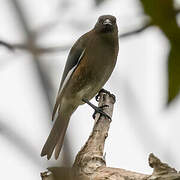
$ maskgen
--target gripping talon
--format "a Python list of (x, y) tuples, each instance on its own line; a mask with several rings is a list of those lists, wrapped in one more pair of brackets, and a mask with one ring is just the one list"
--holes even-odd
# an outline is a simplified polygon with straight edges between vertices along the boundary
[(108, 107), (110, 106), (108, 105), (103, 105), (99, 107), (99, 108), (103, 110), (103, 108)]
[(104, 116), (104, 117), (109, 119), (111, 122), (111, 117), (109, 115), (102, 111), (97, 111), (99, 112), (95, 111), (93, 114), (93, 119), (95, 119), (96, 114), (99, 113), (100, 113), (100, 116)]
[(97, 102), (99, 102), (100, 96), (101, 93), (105, 93), (110, 94), (110, 92), (102, 88), (98, 93), (95, 98)]
[(86, 99), (84, 98), (81, 100), (86, 103), (92, 107), (95, 111), (93, 115), (94, 120), (95, 118), (96, 113), (100, 113), (100, 115), (102, 115), (110, 119), (111, 121), (111, 117), (107, 114), (104, 112), (103, 113), (103, 108), (106, 107), (110, 107), (108, 105), (104, 105), (100, 107), (98, 107), (94, 105)]
[(95, 115), (98, 113), (100, 113), (100, 115), (102, 115), (110, 119), (111, 121), (111, 117), (104, 112), (103, 113), (103, 108), (108, 107), (110, 106), (107, 105), (103, 105), (101, 106), (96, 108), (94, 114), (93, 112), (93, 117), (92, 115), (93, 119), (95, 119)]
[(102, 93), (111, 95), (112, 94), (108, 91), (102, 88), (98, 93), (95, 98), (97, 102), (99, 102), (100, 94)]
[(98, 103), (99, 101), (99, 97), (100, 99), (99, 94), (99, 93), (95, 96), (95, 99)]
[(100, 97), (100, 93), (108, 94), (109, 96), (113, 98), (116, 103), (116, 99), (115, 95), (112, 94), (108, 91), (102, 88), (99, 92), (95, 97), (96, 101), (99, 102)]

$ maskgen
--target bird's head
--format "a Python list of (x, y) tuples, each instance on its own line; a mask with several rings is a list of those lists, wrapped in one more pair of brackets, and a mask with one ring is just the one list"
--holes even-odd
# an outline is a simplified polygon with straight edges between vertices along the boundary
[(118, 30), (116, 22), (116, 18), (114, 16), (110, 15), (103, 15), (99, 17), (97, 22), (95, 26), (95, 30), (96, 32), (107, 33), (117, 32)]

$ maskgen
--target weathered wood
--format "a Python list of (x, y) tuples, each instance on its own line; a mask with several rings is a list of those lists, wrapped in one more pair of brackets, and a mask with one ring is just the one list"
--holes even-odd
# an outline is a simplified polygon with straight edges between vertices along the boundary
[[(93, 130), (86, 143), (78, 153), (76, 157), (72, 168), (56, 167), (48, 168), (48, 171), (44, 173), (40, 173), (43, 180), (61, 180), (59, 179), (68, 180), (180, 180), (180, 175), (175, 169), (164, 163), (163, 163), (156, 157), (151, 153), (149, 156), (149, 164), (154, 170), (152, 175), (147, 175), (130, 171), (124, 169), (107, 167), (106, 162), (103, 155), (105, 141), (107, 137), (111, 121), (103, 116), (97, 114), (95, 120)], [(112, 94), (108, 93), (104, 93), (100, 93), (99, 104), (98, 106), (100, 107), (104, 105), (108, 105), (108, 107), (105, 107), (103, 111), (112, 117), (114, 104), (115, 102), (115, 98)]]

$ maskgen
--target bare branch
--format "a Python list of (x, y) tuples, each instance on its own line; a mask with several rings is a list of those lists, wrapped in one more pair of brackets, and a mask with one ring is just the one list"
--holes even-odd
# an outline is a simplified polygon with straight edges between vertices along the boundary
[[(165, 163), (163, 163), (156, 157), (151, 153), (149, 156), (149, 164), (153, 169), (152, 175), (147, 175), (140, 173), (134, 172), (119, 168), (115, 168), (107, 167), (105, 159), (103, 155), (105, 141), (107, 137), (111, 121), (107, 118), (104, 117), (97, 114), (95, 119), (95, 123), (92, 132), (87, 141), (83, 147), (79, 152), (76, 157), (73, 167), (68, 169), (63, 167), (52, 167), (47, 169), (49, 170), (41, 174), (42, 180), (50, 180), (48, 179), (55, 180), (63, 179), (72, 180), (91, 180), (89, 179), (98, 180), (108, 179), (115, 180), (161, 180), (171, 180), (180, 179), (180, 174), (176, 170)], [(113, 95), (109, 93), (105, 93), (101, 92), (98, 106), (101, 107), (104, 105), (109, 105), (106, 109), (102, 110), (106, 113), (112, 118), (113, 106), (114, 108), (115, 99)]]
[(71, 46), (69, 45), (65, 46), (61, 46), (47, 47), (38, 47), (37, 50), (39, 54), (52, 53), (62, 52), (65, 51), (69, 50)]
[[(96, 180), (101, 179), (113, 179), (111, 180), (120, 179), (125, 180), (128, 176), (129, 180), (131, 178), (135, 180), (141, 180), (147, 176), (143, 174), (133, 172), (121, 169), (115, 168), (106, 167), (106, 162), (104, 156), (103, 156), (105, 140), (106, 140), (110, 126), (111, 121), (109, 119), (99, 115), (96, 115), (94, 127), (92, 132), (84, 146), (79, 152), (76, 157), (73, 167), (75, 168), (76, 176), (83, 177), (83, 179), (92, 179)], [(97, 106), (101, 107), (105, 105), (109, 106), (103, 110), (105, 113), (112, 117), (113, 109), (115, 101), (114, 95), (113, 95), (106, 93), (101, 92), (100, 94), (99, 105)]]
[(152, 22), (147, 22), (145, 23), (140, 27), (139, 28), (129, 32), (123, 33), (119, 35), (119, 38), (123, 38), (128, 37), (134, 35), (135, 35), (142, 32), (148, 28), (153, 25)]
[[(57, 46), (47, 47), (35, 46), (37, 47), (33, 50), (36, 55), (40, 55), (50, 53), (56, 53), (66, 51), (70, 49), (70, 45), (65, 45), (67, 46)], [(9, 49), (10, 50), (26, 50), (31, 52), (31, 47), (24, 43), (11, 43), (13, 44), (0, 40), (0, 45), (1, 45)]]
[[(106, 117), (101, 116), (97, 113), (95, 120), (95, 122), (93, 130), (87, 141), (83, 147), (79, 152), (76, 157), (75, 161), (68, 180), (74, 179), (79, 180), (87, 180), (91, 179), (95, 180), (106, 179), (113, 179), (111, 180), (119, 179), (125, 180), (129, 179), (140, 180), (149, 176), (142, 174), (133, 172), (122, 169), (106, 167), (106, 162), (103, 155), (105, 141), (108, 135), (108, 133), (111, 121)], [(111, 118), (112, 117), (113, 109), (115, 101), (114, 95), (113, 95), (109, 93), (105, 93), (101, 92), (100, 95), (99, 104), (98, 106), (100, 107), (104, 105), (107, 105), (108, 107), (104, 109), (104, 112), (108, 114)], [(52, 168), (48, 168), (48, 172), (41, 173), (41, 176), (43, 180), (49, 179), (48, 178), (48, 177), (53, 179), (54, 180), (62, 179), (61, 178), (64, 174), (58, 172), (62, 172), (62, 167), (54, 167)], [(66, 177), (70, 174), (68, 170)]]
[(29, 48), (27, 44), (23, 43), (16, 43), (12, 44), (8, 42), (0, 40), (0, 45), (5, 47), (12, 51), (17, 50), (15, 49), (24, 50), (29, 50)]
[[(95, 120), (95, 124), (92, 133), (82, 149), (81, 149), (77, 155), (73, 166), (75, 167), (80, 174), (83, 172), (85, 173), (88, 170), (90, 174), (90, 171), (89, 166), (92, 166), (91, 170), (94, 171), (97, 167), (98, 169), (97, 164), (99, 164), (99, 166), (106, 166), (106, 163), (104, 158), (103, 155), (105, 140), (107, 138), (110, 125), (111, 121), (106, 117), (98, 115), (97, 113)], [(111, 117), (112, 117), (113, 109), (115, 101), (115, 99), (111, 94), (111, 96), (108, 94), (104, 94), (102, 91), (100, 94), (99, 103), (99, 107), (106, 105), (109, 107), (105, 109), (104, 108), (104, 112), (110, 116)]]
[(13, 50), (14, 48), (12, 45), (4, 41), (0, 40), (0, 45), (3, 46), (4, 46), (10, 50)]

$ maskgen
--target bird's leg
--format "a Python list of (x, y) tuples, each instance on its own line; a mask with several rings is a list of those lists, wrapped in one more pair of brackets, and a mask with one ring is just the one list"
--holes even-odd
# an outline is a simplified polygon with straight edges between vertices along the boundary
[(108, 91), (102, 88), (96, 96), (95, 98), (97, 102), (99, 102), (100, 94), (100, 93), (104, 93), (109, 95), (110, 96), (114, 99), (115, 102), (116, 100), (115, 95), (112, 94)]
[(88, 101), (90, 100), (88, 100), (84, 98), (81, 100), (86, 103), (94, 109), (95, 111), (93, 115), (94, 120), (95, 118), (96, 113), (100, 113), (100, 115), (104, 116), (110, 119), (111, 121), (111, 117), (107, 114), (104, 112), (103, 113), (103, 108), (106, 107), (108, 107), (108, 105), (105, 105), (98, 107), (94, 105), (90, 102)]

